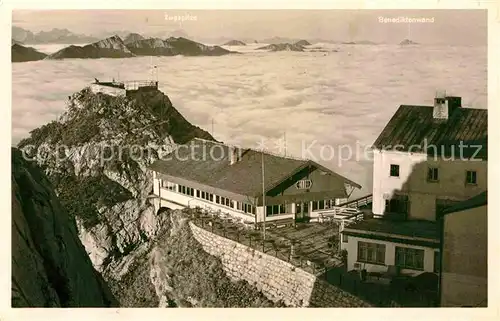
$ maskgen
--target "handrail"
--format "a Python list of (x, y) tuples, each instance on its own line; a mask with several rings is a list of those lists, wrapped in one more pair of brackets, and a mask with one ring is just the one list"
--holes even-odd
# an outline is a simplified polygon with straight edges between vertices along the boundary
[[(358, 208), (361, 206), (365, 206), (372, 202), (373, 198), (373, 194), (371, 194), (364, 196), (338, 205), (336, 206), (343, 207), (354, 207)], [(354, 205), (355, 206), (350, 206), (350, 205)]]

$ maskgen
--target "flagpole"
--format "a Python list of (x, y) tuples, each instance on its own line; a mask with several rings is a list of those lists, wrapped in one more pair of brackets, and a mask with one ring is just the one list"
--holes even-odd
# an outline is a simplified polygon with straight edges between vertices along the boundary
[(266, 238), (266, 210), (265, 191), (265, 183), (264, 177), (265, 179), (264, 172), (264, 150), (262, 149), (261, 159), (262, 169), (262, 186), (263, 206), (263, 240), (267, 239)]

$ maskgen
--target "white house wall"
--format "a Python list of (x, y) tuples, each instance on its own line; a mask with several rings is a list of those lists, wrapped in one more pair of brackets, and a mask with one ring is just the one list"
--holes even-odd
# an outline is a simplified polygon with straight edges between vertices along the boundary
[[(427, 155), (423, 154), (389, 151), (374, 150), (373, 184), (373, 197), (372, 210), (375, 215), (383, 215), (385, 208), (385, 200), (384, 193), (388, 199), (393, 196), (394, 191), (400, 190), (408, 179), (415, 165), (427, 160)], [(399, 177), (390, 177), (390, 165), (392, 164), (399, 165)]]
[(402, 273), (412, 274), (416, 275), (425, 272), (434, 272), (434, 253), (438, 250), (431, 248), (400, 243), (396, 243), (369, 239), (356, 237), (349, 235), (347, 243), (342, 243), (342, 249), (346, 249), (348, 254), (347, 259), (347, 265), (348, 271), (355, 269), (354, 265), (357, 261), (357, 253), (358, 241), (380, 244), (384, 244), (386, 246), (385, 259), (385, 265), (381, 265), (365, 263), (361, 263), (361, 268), (367, 270), (367, 272), (386, 272), (389, 265), (395, 265), (395, 250), (396, 246), (401, 247), (419, 249), (424, 250), (424, 270), (401, 269)]

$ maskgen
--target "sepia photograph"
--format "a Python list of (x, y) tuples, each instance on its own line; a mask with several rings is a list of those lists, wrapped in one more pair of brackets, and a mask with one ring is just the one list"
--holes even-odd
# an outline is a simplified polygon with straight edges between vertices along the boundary
[(13, 9), (11, 25), (11, 307), (120, 308), (221, 308), (488, 307), (495, 299), (488, 299), (488, 226), (487, 205), (488, 165), (488, 11), (484, 9), (443, 9), (215, 10)]

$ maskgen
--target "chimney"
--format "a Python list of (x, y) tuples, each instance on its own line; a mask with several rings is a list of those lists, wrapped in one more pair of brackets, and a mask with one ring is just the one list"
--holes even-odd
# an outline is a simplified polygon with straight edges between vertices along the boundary
[(434, 103), (433, 118), (436, 120), (446, 121), (450, 117), (453, 115), (454, 111), (461, 107), (461, 97), (451, 96), (446, 96), (446, 91), (438, 91), (434, 99)]
[(447, 120), (448, 118), (448, 102), (446, 99), (446, 92), (444, 91), (437, 91), (434, 100), (433, 118), (436, 120)]

